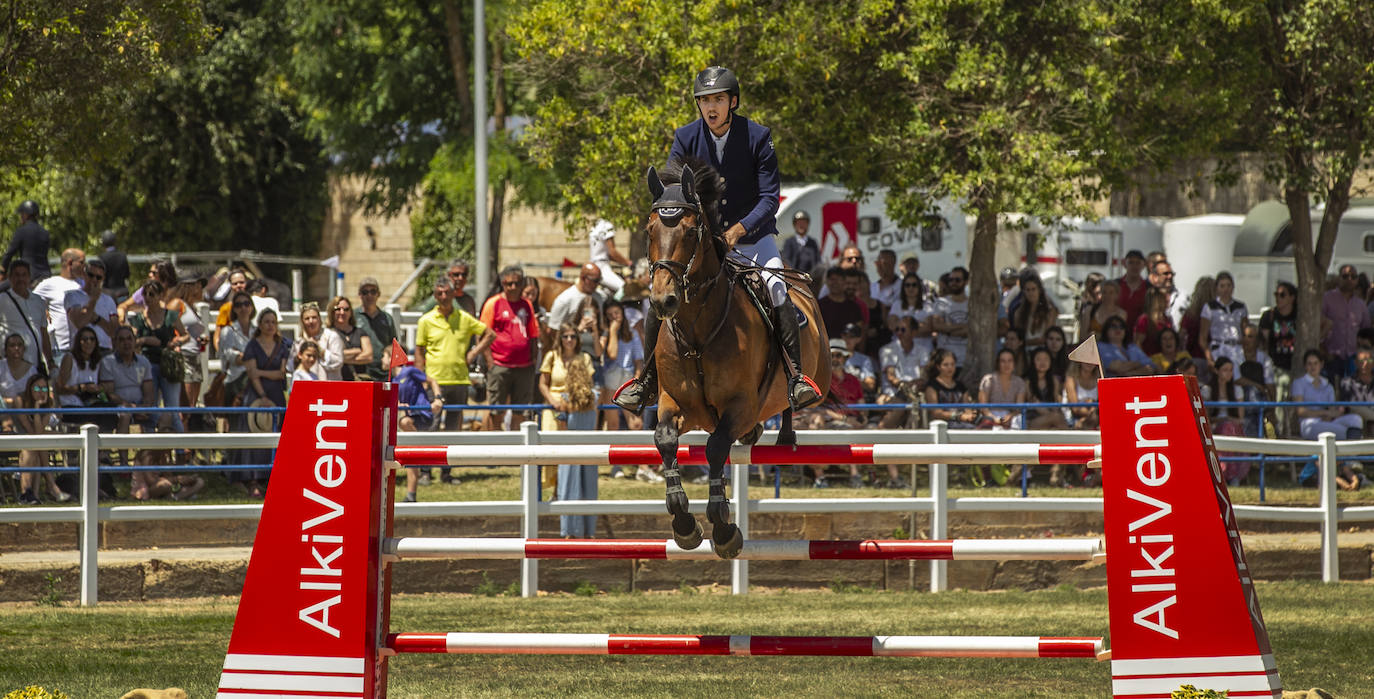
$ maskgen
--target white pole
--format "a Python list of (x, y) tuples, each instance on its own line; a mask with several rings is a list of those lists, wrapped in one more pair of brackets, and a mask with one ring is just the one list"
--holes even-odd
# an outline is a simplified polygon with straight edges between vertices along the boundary
[[(748, 539), (748, 508), (749, 504), (748, 483), (749, 464), (730, 464), (731, 476), (731, 495), (735, 509), (734, 518), (743, 538)], [(748, 593), (749, 585), (749, 561), (736, 558), (731, 561), (732, 580), (732, 595), (743, 595)]]
[[(521, 535), (527, 539), (538, 537), (539, 514), (538, 509), (541, 466), (525, 464), (521, 468), (521, 490), (523, 509), (521, 520)], [(527, 559), (521, 562), (521, 597), (526, 598), (533, 598), (537, 596), (538, 586), (538, 559)], [(537, 422), (527, 421), (521, 424), (520, 428), (525, 444), (538, 444), (540, 439)]]
[(98, 560), (97, 556), (99, 531), (98, 454), (99, 438), (96, 425), (86, 424), (80, 427), (81, 443), (81, 467), (80, 478), (82, 519), (80, 531), (80, 606), (94, 606), (98, 601)]
[(1325, 432), (1319, 435), (1320, 448), (1319, 463), (1321, 526), (1321, 562), (1323, 582), (1331, 583), (1339, 581), (1339, 551), (1337, 539), (1339, 510), (1338, 509), (1335, 477), (1338, 472), (1336, 437), (1333, 433)]
[[(943, 463), (933, 463), (930, 467), (930, 477), (932, 505), (930, 539), (943, 539), (947, 537), (948, 521), (948, 466)], [(947, 590), (947, 561), (933, 560), (930, 564), (930, 592), (941, 592)], [(946, 421), (934, 421), (931, 425), (934, 444), (947, 444), (949, 440)], [(912, 531), (911, 536), (916, 536)]]
[(486, 89), (487, 67), (485, 20), (485, 0), (473, 0), (474, 8), (474, 140), (475, 162), (475, 224), (474, 228), (475, 246), (476, 292), (474, 296), (480, 304), (485, 297), (490, 285), (491, 256), (487, 207), (488, 183), (486, 125), (487, 120)]

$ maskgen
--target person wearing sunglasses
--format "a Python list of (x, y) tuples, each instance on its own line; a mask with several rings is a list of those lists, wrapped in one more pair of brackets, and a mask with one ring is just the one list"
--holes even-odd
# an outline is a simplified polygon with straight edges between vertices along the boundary
[(113, 298), (103, 292), (103, 286), (106, 270), (103, 262), (97, 258), (88, 260), (85, 265), (85, 288), (69, 290), (66, 294), (63, 302), (69, 329), (73, 332), (89, 325), (95, 330), (101, 349), (108, 351), (113, 348), (112, 338), (119, 325), (117, 318), (117, 305)]
[(1357, 292), (1358, 282), (1358, 272), (1353, 265), (1346, 264), (1339, 268), (1338, 287), (1323, 294), (1321, 311), (1323, 316), (1330, 324), (1330, 330), (1325, 334), (1322, 348), (1327, 354), (1324, 373), (1335, 382), (1348, 373), (1348, 366), (1357, 348), (1357, 334), (1360, 329), (1370, 327), (1370, 315), (1365, 302)]

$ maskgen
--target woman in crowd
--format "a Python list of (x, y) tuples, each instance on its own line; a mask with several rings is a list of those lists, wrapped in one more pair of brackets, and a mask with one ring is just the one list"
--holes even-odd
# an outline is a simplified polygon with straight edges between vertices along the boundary
[[(179, 346), (185, 368), (182, 386), (183, 391), (181, 405), (195, 407), (200, 399), (200, 394), (204, 376), (202, 366), (202, 359), (208, 347), (209, 336), (206, 325), (196, 310), (195, 304), (204, 299), (204, 279), (197, 278), (180, 282), (174, 287), (176, 298), (181, 301), (180, 322), (188, 338)], [(196, 422), (192, 418), (191, 425)]]
[[(162, 366), (165, 350), (170, 350), (180, 358), (180, 348), (189, 337), (181, 323), (180, 312), (168, 306), (167, 290), (158, 279), (149, 279), (140, 288), (142, 303), (140, 310), (129, 312), (126, 317), (134, 332), (136, 349), (140, 351), (152, 366), (155, 393), (160, 399), (163, 407), (172, 408), (180, 406), (184, 371), (178, 371), (182, 366), (171, 359), (173, 363), (166, 371)], [(172, 431), (180, 433), (185, 431), (180, 415), (177, 411), (159, 414), (157, 422), (169, 421)], [(176, 303), (180, 304), (179, 299), (172, 298)]]
[(576, 331), (579, 337), (579, 349), (590, 357), (593, 369), (594, 386), (599, 393), (605, 386), (603, 373), (604, 367), (601, 338), (604, 331), (599, 302), (595, 297), (589, 296), (583, 299), (578, 306)]
[(1140, 376), (1153, 374), (1155, 369), (1149, 357), (1136, 345), (1126, 341), (1126, 321), (1122, 318), (1113, 315), (1103, 326), (1103, 340), (1099, 346), (1102, 365), (1107, 375), (1112, 377), (1125, 376)]
[[(49, 381), (46, 377), (30, 372), (18, 395), (15, 407), (26, 409), (50, 409), (54, 407)], [(54, 502), (67, 502), (71, 500), (71, 495), (61, 490), (57, 485), (54, 474), (50, 472), (41, 474), (27, 471), (21, 473), (19, 504), (38, 504), (37, 489), (40, 478), (45, 482), (48, 494)], [(54, 413), (29, 413), (14, 416), (18, 434), (37, 435), (54, 431), (57, 421)], [(21, 449), (19, 457), (19, 467), (27, 469), (36, 469), (48, 466), (49, 454), (47, 450), (31, 449)]]
[(1095, 308), (1101, 299), (1101, 289), (1105, 279), (1102, 274), (1094, 272), (1086, 276), (1080, 290), (1074, 311), (1074, 317), (1077, 324), (1076, 335), (1080, 340), (1086, 338), (1091, 332), (1087, 317), (1091, 309)]
[(1202, 311), (1206, 304), (1215, 298), (1215, 280), (1209, 276), (1203, 276), (1197, 280), (1192, 294), (1189, 298), (1188, 305), (1183, 315), (1179, 330), (1185, 342), (1184, 346), (1191, 356), (1205, 360), (1206, 356), (1202, 343), (1202, 337), (1199, 333)]
[[(1015, 373), (1016, 361), (1016, 353), (1004, 347), (998, 351), (995, 362), (996, 372), (985, 375), (980, 382), (978, 392), (978, 403), (992, 403), (996, 404), (1025, 403), (1028, 395), (1026, 381)], [(1007, 408), (983, 408), (980, 426), (1004, 429), (1020, 427), (1021, 415), (1019, 411)]]
[[(112, 405), (100, 387), (99, 369), (102, 353), (94, 328), (88, 325), (78, 330), (72, 341), (71, 350), (64, 355), (58, 374), (55, 388), (61, 407), (98, 407)], [(97, 424), (102, 432), (114, 432), (118, 419), (113, 415), (67, 414), (61, 419), (69, 424), (78, 425), (89, 422)]]
[[(580, 328), (586, 325), (583, 320), (576, 326), (564, 326), (558, 329), (559, 348), (546, 353), (541, 364), (539, 387), (544, 399), (553, 409), (544, 411), (542, 427), (546, 430), (594, 430), (596, 426), (596, 398), (593, 376), (594, 370), (592, 356), (582, 349)], [(593, 500), (597, 498), (597, 466), (559, 464), (556, 491), (558, 500)], [(560, 534), (566, 538), (593, 538), (596, 532), (596, 516), (560, 516)]]
[(1087, 336), (1081, 329), (1086, 327), (1090, 333), (1101, 338), (1103, 329), (1109, 319), (1116, 318), (1121, 319), (1123, 326), (1128, 316), (1127, 311), (1118, 304), (1120, 285), (1115, 283), (1105, 282), (1100, 285), (1100, 301), (1086, 310), (1080, 321), (1080, 338), (1085, 340)]
[[(1083, 430), (1094, 430), (1099, 428), (1099, 416), (1097, 404), (1098, 392), (1099, 368), (1094, 365), (1075, 361), (1070, 364), (1069, 375), (1065, 378), (1064, 388), (1065, 402), (1071, 405), (1068, 411), (1074, 429)], [(1090, 480), (1087, 473), (1081, 465), (1069, 465), (1064, 467), (1062, 477), (1056, 478), (1061, 474), (1051, 473), (1050, 486), (1070, 488), (1082, 485), (1096, 485), (1099, 477), (1093, 473)]]
[(1067, 376), (1070, 361), (1068, 357), (1069, 351), (1065, 330), (1058, 326), (1053, 326), (1045, 331), (1045, 347), (1051, 355), (1052, 371), (1061, 381)]
[[(244, 405), (256, 407), (286, 407), (285, 391), (289, 360), (291, 353), (291, 343), (283, 339), (279, 332), (277, 313), (265, 307), (258, 315), (257, 324), (253, 337), (243, 351), (242, 362), (249, 382), (244, 397)], [(251, 475), (247, 488), (253, 497), (260, 497), (265, 491), (268, 474), (264, 472), (257, 472)], [(245, 455), (249, 463), (272, 463), (273, 451), (269, 449), (251, 449)], [(281, 426), (281, 415), (272, 415), (272, 431), (279, 431)]]
[(1243, 360), (1241, 345), (1243, 332), (1248, 324), (1248, 310), (1245, 304), (1233, 297), (1235, 282), (1230, 272), (1223, 271), (1217, 274), (1215, 284), (1216, 297), (1204, 305), (1200, 312), (1198, 335), (1204, 345), (1205, 359), (1214, 366), (1219, 357), (1226, 356), (1237, 368)]
[[(601, 352), (605, 358), (604, 383), (608, 386), (620, 386), (638, 374), (644, 362), (642, 340), (626, 319), (623, 305), (614, 298), (605, 302), (604, 312), (606, 331), (601, 340)], [(620, 409), (613, 409), (605, 412), (605, 430), (616, 430), (620, 428)], [(629, 429), (636, 430), (641, 428), (642, 422), (639, 417), (626, 413), (626, 421)]]
[[(964, 404), (972, 402), (969, 390), (956, 378), (957, 366), (955, 355), (948, 349), (938, 348), (933, 353), (925, 369), (926, 383), (922, 402), (929, 404)], [(927, 409), (928, 420), (945, 420), (951, 429), (966, 429), (973, 428), (979, 417), (977, 409), (969, 408), (937, 408)]]
[(1168, 313), (1169, 294), (1152, 287), (1146, 291), (1142, 312), (1137, 320), (1133, 336), (1143, 351), (1150, 355), (1160, 353), (1159, 336), (1165, 329), (1173, 330), (1172, 320)]
[(1160, 350), (1150, 357), (1151, 361), (1160, 373), (1176, 373), (1180, 362), (1191, 363), (1192, 357), (1181, 347), (1178, 333), (1171, 327), (1165, 327), (1158, 334), (1157, 339)]
[(1003, 341), (1002, 348), (1011, 351), (1016, 359), (1014, 372), (1019, 376), (1024, 375), (1026, 368), (1026, 344), (1023, 337), (1022, 332), (1019, 328), (1013, 326), (1008, 328), (1003, 335)]
[(1028, 277), (1021, 282), (1021, 300), (1016, 309), (1011, 320), (1011, 326), (1021, 332), (1026, 346), (1033, 348), (1044, 344), (1044, 336), (1048, 329), (1057, 325), (1058, 309), (1045, 292), (1041, 280), (1035, 277)]
[(381, 348), (373, 348), (370, 337), (357, 324), (351, 301), (346, 296), (336, 296), (329, 304), (332, 331), (340, 338), (342, 346), (342, 364), (340, 368), (340, 379), (345, 380), (366, 377), (366, 368), (371, 362), (375, 352)]
[[(1333, 385), (1321, 374), (1324, 364), (1321, 352), (1310, 348), (1303, 356), (1303, 363), (1306, 373), (1291, 382), (1291, 400), (1295, 402), (1324, 404), (1326, 405), (1302, 406), (1295, 408), (1302, 439), (1315, 440), (1321, 434), (1327, 432), (1333, 433), (1337, 439), (1360, 439), (1363, 432), (1363, 422), (1361, 418), (1344, 407), (1329, 405), (1337, 401)], [(1315, 462), (1307, 462), (1299, 476), (1299, 483), (1308, 487), (1316, 485), (1319, 473)]]
[[(1046, 347), (1031, 349), (1029, 367), (1025, 375), (1025, 381), (1027, 385), (1027, 403), (1055, 404), (1060, 402), (1063, 395), (1063, 383), (1053, 372), (1052, 355)], [(1028, 428), (1037, 430), (1052, 429), (1068, 429), (1062, 409), (1043, 408), (1028, 411)]]
[(37, 373), (35, 365), (23, 359), (27, 344), (21, 334), (13, 333), (4, 339), (4, 361), (0, 363), (0, 395), (4, 400), (5, 408), (16, 408), (23, 397), (30, 378)]
[[(252, 339), (255, 308), (250, 295), (241, 291), (231, 295), (230, 322), (221, 332), (219, 340), (219, 353), (224, 381), (224, 406), (248, 405), (251, 401), (241, 401), (246, 392), (249, 379), (244, 361), (246, 349)], [(237, 483), (249, 496), (263, 497), (263, 490), (254, 473), (240, 470), (226, 472), (226, 479), (231, 483)], [(248, 432), (247, 416), (235, 412), (228, 418), (230, 432)], [(250, 463), (244, 450), (231, 450), (225, 460), (233, 465)]]
[(531, 276), (525, 276), (522, 292), (522, 298), (528, 301), (535, 310), (539, 325), (540, 335), (537, 356), (542, 357), (544, 353), (554, 348), (557, 344), (548, 325), (548, 311), (539, 303), (540, 289), (538, 278)]
[[(1233, 403), (1244, 401), (1244, 392), (1236, 382), (1237, 366), (1229, 357), (1219, 354), (1216, 358), (1210, 380), (1200, 388), (1203, 400), (1210, 403), (1208, 412), (1214, 434), (1226, 436), (1243, 436), (1246, 412), (1243, 406), (1219, 406), (1214, 404), (1222, 402)], [(1248, 461), (1235, 460), (1236, 453), (1219, 452), (1219, 456), (1227, 460), (1221, 462), (1224, 479), (1231, 485), (1238, 485), (1248, 474), (1252, 464)]]
[(302, 338), (315, 341), (321, 349), (321, 361), (327, 380), (342, 380), (342, 368), (344, 364), (344, 341), (340, 334), (324, 327), (319, 306), (313, 302), (308, 302), (303, 305), (299, 315)]

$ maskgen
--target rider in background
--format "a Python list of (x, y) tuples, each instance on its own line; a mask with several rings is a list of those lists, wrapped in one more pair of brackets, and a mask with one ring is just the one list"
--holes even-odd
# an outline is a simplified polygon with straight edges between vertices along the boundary
[[(779, 205), (780, 178), (770, 129), (736, 114), (740, 93), (738, 80), (731, 70), (716, 65), (698, 72), (692, 87), (700, 118), (676, 130), (669, 158), (670, 162), (689, 157), (710, 163), (726, 181), (720, 207), (724, 237), (735, 253), (766, 269), (784, 268), (776, 243), (775, 215)], [(822, 399), (817, 386), (802, 372), (799, 328), (796, 309), (788, 295), (786, 281), (780, 276), (764, 273), (773, 306), (774, 325), (793, 370), (789, 386), (789, 400), (794, 409), (807, 407)], [(613, 401), (636, 415), (658, 391), (655, 362), (650, 360), (641, 377), (621, 387)], [(656, 347), (661, 321), (651, 312), (645, 318), (644, 348), (650, 356)]]

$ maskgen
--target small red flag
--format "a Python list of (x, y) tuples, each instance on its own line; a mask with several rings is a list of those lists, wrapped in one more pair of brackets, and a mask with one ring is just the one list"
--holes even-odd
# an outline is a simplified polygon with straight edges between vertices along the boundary
[(389, 365), (392, 370), (398, 367), (413, 364), (398, 340), (394, 339), (390, 349), (390, 356)]

